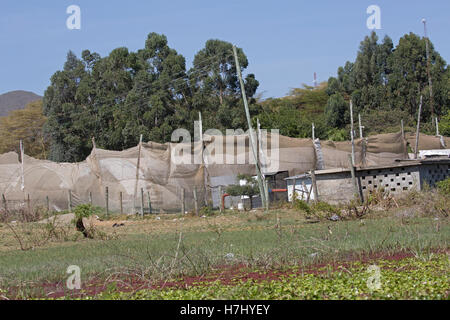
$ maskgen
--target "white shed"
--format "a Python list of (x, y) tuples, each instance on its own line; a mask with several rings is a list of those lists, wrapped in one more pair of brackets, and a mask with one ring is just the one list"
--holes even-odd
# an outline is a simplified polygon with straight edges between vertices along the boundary
[(297, 199), (306, 201), (307, 200), (314, 200), (314, 193), (312, 190), (312, 185), (311, 174), (303, 174), (286, 178), (285, 179), (287, 182), (288, 197), (288, 201), (292, 202), (293, 200), (294, 193), (296, 191)]

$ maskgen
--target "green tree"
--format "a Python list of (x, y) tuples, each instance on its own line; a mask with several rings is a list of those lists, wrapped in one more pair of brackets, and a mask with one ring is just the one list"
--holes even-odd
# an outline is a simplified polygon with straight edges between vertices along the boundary
[[(208, 40), (203, 48), (195, 55), (194, 59), (193, 66), (189, 72), (192, 95), (192, 105), (194, 112), (203, 111), (203, 128), (216, 128), (220, 130), (228, 128), (247, 128), (244, 108), (241, 97), (240, 86), (236, 71), (236, 66), (231, 43), (219, 40)], [(244, 85), (247, 97), (249, 100), (251, 114), (255, 114), (256, 110), (254, 95), (259, 85), (259, 83), (253, 74), (248, 74), (244, 81)], [(248, 67), (248, 61), (246, 56), (241, 48), (237, 48), (237, 54), (242, 73)]]
[(259, 189), (258, 184), (256, 178), (250, 175), (240, 174), (237, 177), (239, 183), (240, 180), (244, 180), (245, 184), (243, 185), (238, 184), (229, 186), (226, 189), (226, 193), (227, 193), (231, 196), (248, 196), (250, 201), (250, 209), (254, 208), (253, 207), (253, 201), (252, 197), (259, 194)]
[(76, 98), (78, 88), (83, 80), (87, 75), (84, 65), (81, 60), (78, 59), (73, 52), (69, 51), (64, 67), (62, 71), (57, 71), (51, 78), (51, 84), (47, 89), (44, 95), (43, 102), (43, 112), (47, 119), (44, 129), (45, 135), (51, 140), (50, 149), (50, 159), (56, 161), (77, 161), (82, 160), (84, 155), (88, 152), (85, 140), (83, 136), (85, 124), (84, 123), (77, 127), (72, 124), (75, 122), (82, 122), (83, 109), (79, 104)]

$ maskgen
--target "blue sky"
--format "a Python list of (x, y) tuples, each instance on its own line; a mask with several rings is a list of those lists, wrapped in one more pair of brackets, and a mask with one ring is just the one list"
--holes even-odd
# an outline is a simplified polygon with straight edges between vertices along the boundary
[[(126, 1), (50, 0), (30, 1), (2, 0), (0, 4), (0, 94), (8, 91), (22, 89), (42, 95), (49, 84), (51, 75), (62, 67), (69, 49), (80, 56), (82, 50), (87, 49), (106, 55), (114, 48), (124, 46), (133, 51), (143, 47), (148, 33), (153, 32), (162, 33), (167, 36), (170, 46), (186, 57), (188, 69), (196, 53), (211, 38), (229, 41), (243, 48), (249, 59), (249, 66), (246, 72), (254, 73), (261, 84), (259, 90), (265, 98), (284, 96), (292, 87), (299, 87), (304, 83), (311, 84), (316, 71), (320, 82), (336, 74), (336, 69), (348, 60), (354, 60), (360, 41), (370, 32), (365, 25), (368, 17), (366, 10), (369, 5), (378, 5), (381, 9), (381, 30), (376, 30), (381, 39), (386, 33), (397, 43), (399, 38), (406, 33), (412, 32), (423, 35), (422, 17), (426, 17), (429, 37), (445, 60), (450, 62), (450, 43), (449, 39), (450, 23), (450, 0), (409, 1), (403, 0), (356, 0), (336, 1), (330, 0), (298, 1), (230, 0), (225, 1), (207, 0)], [(69, 30), (66, 26), (67, 15), (66, 8), (74, 4), (81, 8), (81, 30)]]

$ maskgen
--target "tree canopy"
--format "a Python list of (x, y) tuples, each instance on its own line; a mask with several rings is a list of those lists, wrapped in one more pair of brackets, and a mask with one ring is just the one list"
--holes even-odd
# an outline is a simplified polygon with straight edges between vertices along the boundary
[[(187, 128), (193, 136), (193, 123), (198, 117), (198, 112), (202, 113), (203, 129), (214, 128), (223, 132), (227, 129), (247, 129), (247, 125), (231, 43), (216, 39), (208, 40), (195, 56), (191, 68), (187, 70), (185, 58), (170, 46), (165, 35), (150, 32), (147, 37), (144, 47), (134, 52), (124, 47), (113, 49), (108, 56), (102, 57), (97, 53), (84, 50), (79, 59), (73, 52), (69, 52), (62, 70), (55, 72), (45, 93), (43, 101), (43, 113), (47, 119), (44, 128), (45, 137), (49, 144), (49, 159), (57, 161), (81, 161), (90, 153), (92, 146), (91, 138), (94, 137), (98, 147), (113, 150), (121, 150), (138, 144), (140, 133), (146, 141), (169, 142), (173, 131), (178, 128)], [(404, 119), (406, 128), (414, 126), (420, 95), (423, 95), (423, 128), (425, 132), (433, 133), (427, 70), (426, 40), (412, 33), (404, 35), (396, 46), (387, 35), (381, 42), (374, 31), (361, 42), (354, 62), (348, 61), (337, 70), (337, 75), (316, 87), (306, 86), (291, 89), (287, 97), (261, 100), (256, 95), (259, 83), (254, 74), (245, 74), (244, 85), (254, 126), (258, 117), (263, 128), (279, 129), (281, 134), (293, 137), (311, 137), (311, 123), (315, 124), (315, 136), (324, 139), (344, 140), (349, 138), (349, 102), (352, 98), (355, 113), (362, 113), (366, 134), (399, 129), (400, 119)], [(446, 63), (430, 42), (431, 77), (433, 82), (434, 114), (440, 119), (449, 112), (450, 100), (450, 71)], [(248, 67), (249, 62), (242, 48), (236, 48), (242, 72)]]
[[(169, 142), (172, 132), (178, 128), (187, 128), (193, 133), (193, 120), (197, 119), (199, 111), (203, 112), (204, 128), (215, 128), (222, 130), (226, 128), (241, 127), (245, 126), (245, 115), (240, 97), (239, 84), (236, 73), (231, 43), (219, 40), (208, 40), (203, 48), (196, 54), (192, 68), (187, 72), (184, 57), (169, 47), (166, 36), (150, 32), (143, 48), (134, 53), (123, 47), (115, 49), (107, 56), (103, 57), (88, 50), (83, 51), (80, 60), (73, 52), (69, 52), (63, 70), (56, 72), (51, 79), (51, 83), (44, 95), (44, 113), (48, 118), (44, 131), (50, 142), (50, 159), (57, 161), (81, 161), (89, 154), (92, 147), (91, 137), (94, 137), (98, 147), (113, 150), (120, 150), (134, 146), (138, 143), (140, 134), (147, 140), (158, 142)], [(248, 74), (245, 80), (245, 86), (248, 97), (252, 98), (258, 86), (258, 82), (253, 74)], [(238, 48), (238, 56), (242, 71), (248, 66), (248, 60), (242, 49)]]

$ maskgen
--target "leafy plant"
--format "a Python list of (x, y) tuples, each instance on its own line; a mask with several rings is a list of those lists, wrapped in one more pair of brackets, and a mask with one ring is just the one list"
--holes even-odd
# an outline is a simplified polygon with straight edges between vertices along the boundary
[(450, 195), (450, 178), (446, 178), (448, 179), (438, 182), (436, 185), (439, 192), (440, 193), (444, 195)]
[(77, 230), (83, 233), (84, 237), (89, 238), (93, 238), (93, 237), (92, 233), (88, 231), (84, 225), (83, 220), (83, 218), (87, 218), (91, 216), (93, 213), (93, 208), (91, 204), (81, 204), (76, 207), (74, 211), (75, 217), (74, 222)]
[(253, 206), (252, 197), (255, 195), (259, 194), (259, 188), (256, 180), (257, 179), (250, 175), (240, 174), (237, 177), (238, 181), (240, 180), (244, 180), (246, 184), (242, 185), (232, 185), (227, 187), (226, 192), (227, 193), (232, 196), (248, 196), (250, 200), (250, 208), (251, 210)]

